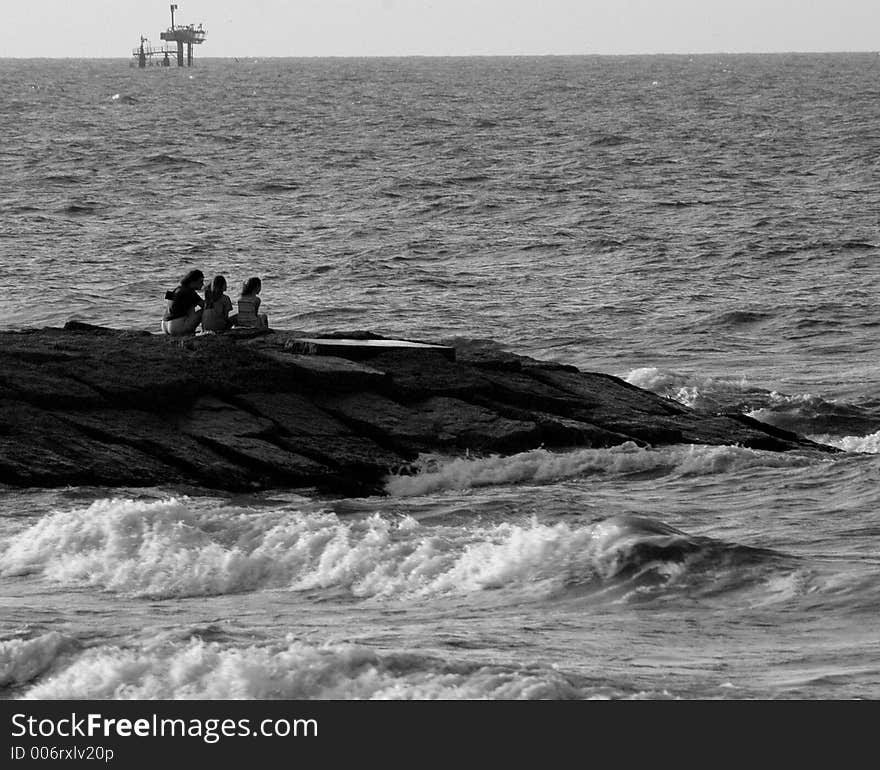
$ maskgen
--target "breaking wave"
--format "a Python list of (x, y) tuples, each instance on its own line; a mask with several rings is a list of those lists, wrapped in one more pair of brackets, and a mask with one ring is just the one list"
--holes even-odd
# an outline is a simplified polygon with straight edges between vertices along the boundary
[(71, 640), (55, 631), (30, 639), (13, 639), (0, 642), (0, 688), (22, 685), (33, 680), (49, 669), (60, 655), (71, 647)]
[(810, 394), (803, 394), (792, 396), (781, 394), (774, 391), (768, 394), (763, 406), (750, 412), (749, 416), (779, 428), (800, 433), (835, 435), (864, 434), (880, 427), (880, 416), (873, 410), (858, 405), (830, 400)]
[(596, 697), (647, 697), (645, 693), (626, 693), (544, 665), (494, 665), (447, 661), (417, 653), (379, 653), (365, 646), (346, 644), (312, 646), (288, 638), (283, 642), (265, 646), (232, 647), (195, 638), (182, 642), (159, 641), (139, 648), (108, 646), (88, 650), (64, 670), (33, 686), (22, 696), (27, 699), (300, 699), (574, 699)]
[(0, 555), (0, 575), (36, 574), (70, 587), (87, 585), (135, 596), (172, 597), (224, 594), (263, 589), (315, 590), (367, 599), (407, 600), (477, 594), (489, 590), (507, 590), (513, 601), (538, 600), (615, 587), (621, 596), (686, 576), (699, 584), (704, 566), (741, 558), (740, 547), (704, 538), (693, 538), (658, 521), (636, 516), (616, 516), (586, 525), (537, 522), (463, 526), (422, 525), (413, 518), (373, 516), (343, 519), (334, 514), (291, 511), (258, 512), (232, 507), (215, 507), (200, 511), (192, 501), (172, 499), (156, 502), (105, 499), (86, 508), (51, 514), (12, 538)]
[(802, 467), (817, 460), (792, 453), (774, 453), (734, 446), (681, 445), (657, 448), (642, 448), (631, 442), (607, 449), (583, 449), (565, 452), (554, 452), (538, 449), (509, 456), (492, 456), (487, 458), (439, 460), (428, 457), (421, 459), (421, 472), (414, 475), (389, 476), (385, 487), (390, 494), (400, 497), (417, 496), (455, 489), (466, 489), (517, 483), (547, 484), (563, 479), (602, 474), (619, 475), (648, 473), (693, 476), (718, 474), (755, 467)]
[(876, 403), (862, 405), (831, 399), (808, 393), (791, 395), (753, 386), (744, 378), (738, 380), (722, 379), (686, 374), (654, 367), (632, 370), (625, 378), (629, 383), (672, 399), (692, 408), (714, 411), (738, 411), (767, 424), (796, 433), (841, 435), (870, 433), (880, 428), (880, 411)]
[(880, 454), (880, 430), (874, 433), (866, 436), (850, 436), (838, 437), (827, 435), (816, 436), (813, 440), (823, 443), (834, 446), (848, 452), (871, 454)]
[(714, 409), (729, 408), (732, 401), (739, 401), (746, 394), (764, 394), (768, 391), (754, 388), (743, 378), (739, 380), (728, 380), (690, 375), (656, 367), (645, 367), (630, 371), (623, 379), (631, 384), (677, 401), (691, 408)]

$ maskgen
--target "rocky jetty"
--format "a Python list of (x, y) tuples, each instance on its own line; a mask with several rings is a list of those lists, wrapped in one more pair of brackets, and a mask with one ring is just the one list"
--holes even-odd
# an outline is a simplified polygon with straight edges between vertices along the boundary
[[(0, 483), (13, 486), (105, 485), (124, 486), (193, 484), (228, 491), (286, 487), (309, 488), (340, 494), (380, 493), (387, 473), (404, 471), (420, 453), (467, 454), (513, 453), (536, 448), (606, 447), (631, 441), (643, 446), (679, 443), (732, 444), (772, 451), (799, 449), (835, 451), (741, 415), (699, 412), (608, 375), (501, 352), (493, 345), (460, 342), (454, 352), (425, 344), (404, 350), (377, 343), (347, 359), (344, 346), (327, 347), (339, 355), (317, 355), (309, 348), (319, 336), (279, 331), (255, 335), (223, 334), (176, 339), (145, 333), (116, 330), (70, 322), (66, 327), (0, 333)], [(378, 334), (322, 335), (379, 340)]]

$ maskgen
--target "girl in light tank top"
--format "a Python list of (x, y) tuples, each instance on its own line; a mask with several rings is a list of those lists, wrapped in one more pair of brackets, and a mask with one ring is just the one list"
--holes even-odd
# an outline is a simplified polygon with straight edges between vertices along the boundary
[(236, 326), (243, 327), (268, 328), (268, 319), (266, 314), (259, 312), (261, 300), (258, 295), (261, 290), (261, 280), (257, 277), (251, 277), (242, 286), (241, 295), (238, 299), (238, 313), (235, 320)]

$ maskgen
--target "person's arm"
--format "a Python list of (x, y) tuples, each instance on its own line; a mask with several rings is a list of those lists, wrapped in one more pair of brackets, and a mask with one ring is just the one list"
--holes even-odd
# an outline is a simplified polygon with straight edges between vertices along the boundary
[(261, 299), (258, 295), (255, 298), (254, 311), (256, 315), (259, 311), (259, 308), (261, 303)]
[(228, 295), (224, 295), (224, 300), (222, 309), (223, 311), (223, 316), (224, 320), (229, 320), (229, 315), (233, 308), (232, 301)]

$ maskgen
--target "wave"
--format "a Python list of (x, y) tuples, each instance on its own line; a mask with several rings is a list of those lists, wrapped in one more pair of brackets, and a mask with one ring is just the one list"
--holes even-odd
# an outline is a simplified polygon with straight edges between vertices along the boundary
[(65, 585), (92, 585), (136, 595), (185, 596), (238, 592), (268, 585), (282, 585), (295, 575), (301, 560), (309, 557), (295, 546), (307, 548), (312, 541), (308, 536), (310, 527), (319, 530), (316, 547), (320, 547), (321, 520), (299, 519), (285, 526), (277, 518), (251, 517), (237, 510), (200, 512), (175, 499), (149, 503), (116, 499), (98, 501), (87, 507), (51, 514), (9, 541), (0, 558), (0, 576), (39, 574)]
[[(550, 665), (492, 664), (470, 661), (452, 661), (416, 652), (381, 652), (356, 644), (309, 645), (289, 635), (278, 643), (241, 646), (222, 640), (167, 634), (162, 638), (128, 646), (105, 645), (91, 648), (47, 671), (22, 697), (34, 699), (72, 698), (155, 699), (363, 699), (498, 698), (505, 699), (619, 697), (644, 697), (645, 693), (620, 691), (594, 679), (565, 673)], [(485, 530), (436, 575), (444, 581), (496, 589), (514, 584), (551, 583), (557, 600), (582, 601), (585, 593), (605, 592), (612, 577), (618, 589), (626, 587), (625, 595), (648, 596), (657, 584), (701, 582), (706, 595), (741, 586), (748, 581), (772, 579), (780, 572), (773, 568), (784, 558), (777, 553), (690, 536), (665, 524), (641, 517), (619, 516), (574, 530), (565, 525), (521, 527), (508, 526)], [(427, 569), (432, 562), (443, 562), (445, 549), (438, 546), (450, 533), (444, 532), (434, 543), (431, 555), (413, 550), (409, 559)], [(786, 586), (773, 589), (788, 602), (792, 583), (786, 576)], [(377, 571), (390, 575), (387, 561)], [(418, 574), (410, 573), (408, 580), (418, 583)], [(598, 575), (604, 579), (604, 588), (596, 585)]]
[[(835, 400), (808, 393), (791, 395), (753, 386), (744, 377), (738, 380), (714, 378), (653, 367), (633, 369), (625, 378), (629, 383), (675, 400), (689, 407), (711, 411), (737, 411), (775, 427), (801, 434), (863, 435), (880, 429), (880, 411), (877, 404), (862, 405)], [(746, 323), (761, 321), (760, 316), (745, 318), (737, 315), (735, 321), (726, 315), (731, 322)]]
[(842, 436), (821, 435), (813, 438), (813, 440), (836, 447), (848, 452), (871, 454), (880, 454), (880, 430), (872, 434), (863, 436)]
[(656, 448), (642, 448), (630, 441), (619, 446), (606, 449), (583, 449), (565, 452), (554, 452), (538, 449), (509, 456), (493, 456), (477, 459), (462, 458), (448, 459), (423, 456), (413, 465), (421, 471), (413, 475), (397, 475), (386, 477), (386, 490), (392, 495), (399, 497), (419, 496), (449, 490), (458, 490), (510, 484), (548, 484), (564, 479), (594, 475), (663, 474), (687, 476), (697, 476), (731, 472), (756, 467), (800, 467), (813, 463), (815, 459), (796, 454), (767, 452), (735, 446), (682, 445)]
[(678, 199), (674, 199), (672, 200), (662, 200), (656, 201), (654, 205), (661, 208), (686, 208), (698, 205), (711, 205), (710, 202), (698, 200), (692, 200), (690, 201)]
[(301, 188), (301, 183), (290, 181), (275, 181), (273, 182), (266, 182), (257, 184), (254, 189), (259, 192), (267, 192), (271, 193), (295, 191)]
[(204, 162), (180, 156), (175, 156), (164, 153), (160, 153), (143, 158), (143, 164), (151, 166), (173, 167), (206, 166)]
[(626, 592), (646, 584), (653, 586), (688, 571), (687, 562), (730, 549), (724, 544), (688, 536), (660, 522), (637, 516), (618, 516), (585, 525), (525, 523), (462, 526), (422, 525), (409, 516), (342, 519), (333, 513), (280, 510), (265, 513), (225, 505), (199, 510), (193, 501), (172, 499), (160, 501), (104, 500), (85, 508), (51, 514), (17, 535), (0, 552), (0, 576), (39, 575), (66, 586), (92, 586), (136, 596), (173, 597), (236, 593), (270, 588), (341, 593), (359, 598), (405, 600), (478, 594), (488, 590), (506, 589), (514, 601), (565, 596), (571, 587), (601, 589), (611, 583)]
[(31, 681), (48, 670), (60, 655), (72, 646), (70, 639), (56, 632), (50, 632), (31, 639), (13, 639), (0, 642), (0, 687), (19, 686)]
[(74, 201), (59, 209), (59, 213), (74, 215), (82, 215), (99, 213), (107, 208), (107, 204), (97, 201)]
[(483, 174), (473, 174), (467, 175), (450, 177), (444, 180), (443, 185), (452, 186), (463, 184), (479, 184), (487, 181), (491, 181), (491, 177)]
[(265, 699), (579, 699), (595, 697), (645, 697), (653, 694), (623, 691), (576, 675), (567, 674), (547, 665), (491, 665), (469, 662), (451, 662), (419, 653), (405, 652), (380, 653), (362, 645), (345, 644), (309, 645), (288, 637), (282, 643), (236, 647), (192, 638), (185, 642), (162, 640), (137, 648), (105, 646), (88, 650), (64, 670), (34, 685), (22, 697), (29, 699)]
[(838, 244), (841, 249), (852, 250), (873, 250), (877, 248), (877, 245), (869, 242), (856, 240), (847, 240), (840, 242)]
[(848, 434), (865, 434), (880, 427), (880, 417), (874, 409), (840, 401), (830, 400), (811, 394), (785, 395), (773, 391), (767, 395), (764, 405), (749, 412), (748, 416), (779, 428), (803, 434), (823, 434), (840, 436)]
[(623, 246), (623, 242), (612, 238), (598, 238), (591, 242), (593, 246), (600, 249), (608, 249), (613, 250)]
[(751, 392), (763, 393), (767, 391), (752, 388), (744, 378), (737, 380), (727, 380), (682, 373), (656, 367), (644, 367), (630, 371), (624, 378), (628, 383), (670, 398), (692, 408), (721, 408), (733, 400), (740, 400), (742, 395)]
[(71, 174), (60, 174), (51, 174), (44, 177), (44, 181), (48, 183), (53, 183), (65, 185), (72, 185), (79, 184), (85, 181), (84, 178)]
[(597, 138), (589, 142), (589, 146), (594, 147), (614, 147), (630, 143), (633, 141), (630, 137), (623, 135), (609, 134)]
[(773, 319), (775, 314), (771, 312), (746, 310), (733, 310), (720, 313), (712, 320), (713, 325), (732, 327), (747, 325), (752, 325)]

